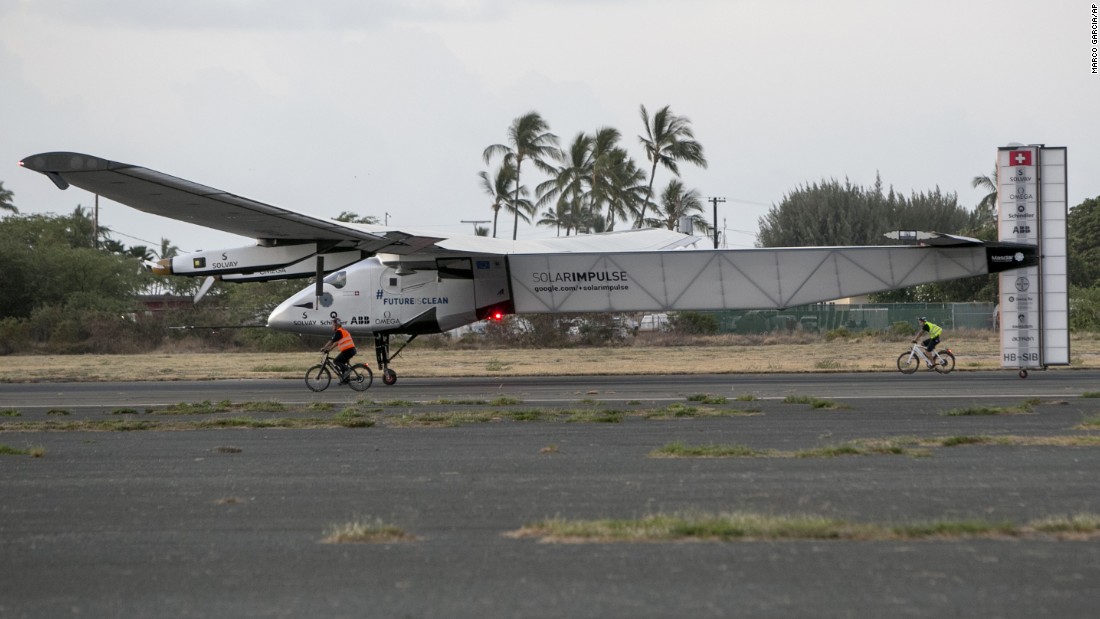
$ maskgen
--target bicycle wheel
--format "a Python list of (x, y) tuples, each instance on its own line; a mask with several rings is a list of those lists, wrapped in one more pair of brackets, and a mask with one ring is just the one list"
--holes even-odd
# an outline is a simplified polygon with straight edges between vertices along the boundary
[(936, 371), (942, 374), (950, 373), (955, 368), (955, 356), (949, 351), (944, 350), (939, 353), (940, 360), (935, 367)]
[(904, 374), (910, 374), (914, 373), (919, 369), (921, 361), (919, 357), (910, 352), (900, 354), (897, 361), (898, 370)]
[(365, 391), (370, 387), (373, 381), (373, 375), (371, 369), (366, 364), (356, 364), (348, 371), (347, 379), (349, 386), (356, 391)]
[(311, 391), (318, 392), (325, 390), (331, 384), (331, 375), (328, 369), (325, 365), (319, 364), (308, 369), (305, 375), (305, 381), (307, 386)]

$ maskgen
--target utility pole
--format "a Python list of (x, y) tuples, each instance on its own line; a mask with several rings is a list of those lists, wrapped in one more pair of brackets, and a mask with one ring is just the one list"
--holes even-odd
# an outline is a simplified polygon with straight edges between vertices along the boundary
[(463, 223), (468, 223), (473, 224), (474, 230), (474, 234), (477, 235), (477, 225), (483, 223), (490, 223), (491, 220), (459, 220)]
[(388, 227), (388, 220), (390, 216), (390, 214), (388, 212), (384, 212), (384, 225)]
[(98, 227), (99, 213), (99, 196), (98, 192), (95, 196), (93, 214), (93, 249), (98, 249)]
[(713, 239), (714, 249), (718, 249), (719, 241), (718, 221), (717, 214), (717, 207), (719, 203), (726, 203), (726, 197), (710, 197), (706, 199), (711, 202), (713, 207), (713, 217), (714, 225), (713, 229), (714, 237)]

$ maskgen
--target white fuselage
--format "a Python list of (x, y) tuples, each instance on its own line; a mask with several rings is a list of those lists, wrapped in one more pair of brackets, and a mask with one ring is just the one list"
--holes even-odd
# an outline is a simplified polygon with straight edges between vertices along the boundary
[[(330, 333), (333, 318), (339, 318), (352, 334), (368, 334), (377, 332), (432, 333), (449, 330), (479, 320), (479, 310), (510, 298), (507, 293), (506, 271), (503, 260), (470, 258), (431, 264), (433, 268), (399, 270), (387, 265), (378, 257), (372, 257), (325, 276), (319, 300), (315, 286), (305, 288), (279, 305), (269, 316), (268, 326), (275, 329), (304, 333)], [(498, 291), (505, 296), (493, 299)]]

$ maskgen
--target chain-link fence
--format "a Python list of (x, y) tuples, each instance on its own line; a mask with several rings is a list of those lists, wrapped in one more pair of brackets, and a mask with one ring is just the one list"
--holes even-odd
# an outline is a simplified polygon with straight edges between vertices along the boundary
[(899, 304), (818, 304), (788, 308), (783, 310), (743, 310), (714, 312), (719, 324), (719, 331), (726, 333), (762, 333), (799, 330), (821, 332), (844, 328), (852, 331), (887, 330), (895, 323), (905, 322), (913, 325), (914, 330), (918, 327), (917, 318), (922, 316), (947, 329), (995, 329), (995, 306), (991, 303), (905, 303)]

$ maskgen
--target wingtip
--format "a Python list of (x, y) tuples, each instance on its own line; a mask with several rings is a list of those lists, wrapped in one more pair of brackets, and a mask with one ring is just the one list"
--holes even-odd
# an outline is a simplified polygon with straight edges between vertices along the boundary
[(20, 161), (19, 165), (31, 170), (43, 173), (53, 172), (58, 173), (101, 170), (110, 168), (112, 164), (110, 160), (79, 153), (58, 151), (37, 154), (26, 157)]

